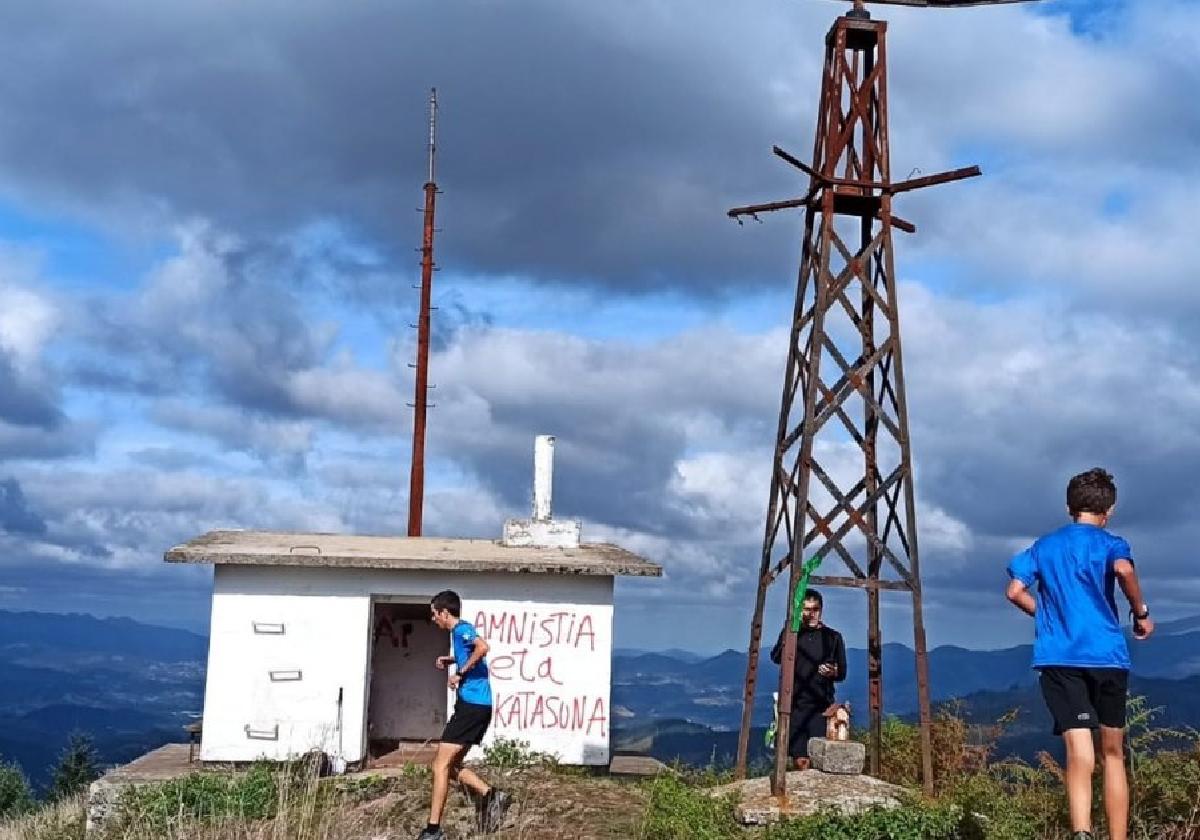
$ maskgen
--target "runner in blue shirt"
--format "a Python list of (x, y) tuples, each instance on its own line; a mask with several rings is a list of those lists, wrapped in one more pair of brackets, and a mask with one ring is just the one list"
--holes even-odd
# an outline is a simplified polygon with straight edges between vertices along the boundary
[(450, 780), (459, 781), (475, 794), (480, 827), (489, 833), (499, 828), (512, 801), (511, 795), (489, 785), (470, 769), (463, 767), (463, 761), (469, 749), (483, 740), (492, 719), (492, 698), (486, 659), (488, 644), (476, 631), (473, 625), (461, 619), (462, 605), (459, 595), (446, 589), (431, 600), (431, 619), (435, 625), (451, 634), (452, 654), (435, 659), (436, 668), (444, 670), (453, 662), (457, 671), (447, 679), (449, 687), (457, 692), (454, 712), (445, 727), (432, 767), (433, 775), (430, 821), (417, 840), (445, 840), (446, 836), (440, 824), (448, 794)]
[(1065, 777), (1074, 840), (1091, 840), (1092, 777), (1095, 766), (1094, 734), (1098, 728), (1103, 759), (1105, 807), (1110, 840), (1127, 840), (1129, 797), (1123, 750), (1130, 659), (1114, 594), (1114, 584), (1119, 585), (1130, 605), (1134, 639), (1145, 640), (1154, 630), (1126, 540), (1105, 531), (1116, 503), (1116, 488), (1111, 475), (1098, 467), (1071, 478), (1067, 490), (1067, 508), (1073, 522), (1040, 538), (1010, 561), (1007, 599), (1035, 619), (1034, 668), (1040, 671), (1041, 690), (1052, 717), (1055, 734), (1064, 737), (1067, 761)]

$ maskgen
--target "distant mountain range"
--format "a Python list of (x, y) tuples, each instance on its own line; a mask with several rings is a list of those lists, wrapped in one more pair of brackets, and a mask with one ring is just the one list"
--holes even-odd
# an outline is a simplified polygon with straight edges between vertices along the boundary
[[(640, 718), (681, 719), (719, 729), (736, 728), (740, 722), (743, 685), (746, 668), (746, 653), (730, 650), (705, 659), (682, 658), (666, 653), (622, 651), (615, 654), (613, 706), (628, 719), (632, 715)], [(931, 691), (935, 701), (966, 697), (978, 691), (1000, 691), (1032, 686), (1037, 676), (1031, 669), (1032, 645), (1024, 645), (996, 650), (971, 650), (954, 646), (936, 647), (929, 655)], [(1151, 643), (1130, 643), (1136, 675), (1170, 680), (1200, 674), (1200, 617), (1165, 623), (1159, 627)], [(917, 711), (915, 655), (910, 647), (890, 643), (883, 648), (884, 700), (887, 712), (903, 716)], [(865, 712), (867, 693), (867, 651), (852, 648), (847, 651), (848, 679), (839, 686), (839, 697)], [(778, 669), (763, 652), (760, 662), (754, 720), (765, 725), (771, 718), (770, 695), (778, 684)]]
[[(623, 651), (613, 659), (613, 696), (615, 743), (618, 748), (645, 751), (665, 760), (676, 758), (692, 763), (727, 760), (734, 754), (741, 713), (746, 654), (730, 650), (706, 659), (685, 661), (663, 653)], [(962, 714), (973, 723), (990, 724), (1012, 709), (1020, 710), (998, 747), (1001, 754), (1031, 758), (1039, 749), (1058, 750), (1031, 666), (1032, 645), (985, 651), (943, 646), (929, 652), (931, 693), (935, 703), (959, 700)], [(1145, 696), (1151, 706), (1165, 707), (1157, 722), (1166, 726), (1200, 726), (1200, 616), (1160, 624), (1151, 642), (1129, 644), (1134, 664), (1131, 693)], [(917, 703), (914, 652), (904, 645), (884, 645), (883, 658), (885, 712), (914, 720)], [(851, 702), (856, 725), (865, 725), (867, 714), (866, 651), (858, 649), (847, 650), (848, 679), (839, 686), (839, 698)], [(763, 731), (772, 718), (771, 693), (778, 688), (778, 669), (763, 652), (754, 707), (755, 747), (761, 744)]]
[[(48, 770), (74, 729), (91, 733), (105, 762), (122, 763), (165, 742), (183, 740), (183, 728), (201, 713), (207, 638), (186, 631), (150, 626), (127, 619), (97, 619), (88, 615), (0, 611), (0, 758), (18, 761), (37, 785), (46, 782)], [(731, 650), (707, 657), (684, 651), (649, 652), (619, 648), (613, 656), (613, 746), (647, 752), (665, 760), (679, 758), (690, 763), (728, 760), (735, 752), (746, 664), (746, 653)], [(963, 711), (971, 721), (990, 723), (1012, 708), (1022, 709), (1001, 746), (1004, 751), (1026, 756), (1053, 743), (1030, 663), (1032, 649), (1028, 645), (990, 651), (974, 651), (947, 645), (930, 652), (931, 687), (935, 702), (961, 698)], [(1152, 705), (1165, 707), (1162, 723), (1200, 727), (1200, 616), (1161, 625), (1152, 642), (1131, 645), (1135, 664), (1132, 692), (1147, 696)], [(916, 707), (914, 653), (903, 645), (884, 646), (884, 696), (886, 712), (911, 717)], [(854, 706), (856, 725), (866, 721), (866, 652), (852, 648), (847, 655), (850, 674), (839, 695)], [(762, 743), (761, 730), (771, 720), (771, 693), (778, 684), (778, 669), (763, 655), (754, 709), (756, 747)]]
[(0, 611), (0, 758), (18, 761), (37, 787), (46, 783), (50, 767), (74, 730), (91, 733), (104, 762), (123, 763), (165, 742), (183, 740), (182, 727), (201, 712), (207, 638), (186, 631), (149, 626), (127, 619), (97, 619), (87, 615)]

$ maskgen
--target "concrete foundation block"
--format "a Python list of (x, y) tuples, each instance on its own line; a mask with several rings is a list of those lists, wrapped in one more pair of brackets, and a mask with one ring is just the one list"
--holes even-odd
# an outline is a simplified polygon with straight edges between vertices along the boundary
[(808, 751), (813, 769), (832, 774), (843, 775), (858, 775), (862, 773), (865, 763), (866, 749), (864, 744), (854, 741), (832, 741), (822, 738), (811, 738), (808, 743)]
[(581, 534), (581, 522), (577, 520), (557, 520), (509, 519), (504, 523), (502, 539), (503, 545), (511, 547), (542, 547), (575, 548), (579, 547)]
[(810, 769), (803, 771), (792, 771), (787, 774), (786, 797), (773, 795), (769, 777), (759, 777), (708, 789), (708, 795), (720, 798), (732, 795), (737, 799), (736, 813), (741, 824), (761, 826), (784, 819), (811, 815), (823, 809), (830, 809), (843, 814), (857, 814), (874, 807), (897, 808), (908, 794), (905, 789), (867, 776), (837, 775)]

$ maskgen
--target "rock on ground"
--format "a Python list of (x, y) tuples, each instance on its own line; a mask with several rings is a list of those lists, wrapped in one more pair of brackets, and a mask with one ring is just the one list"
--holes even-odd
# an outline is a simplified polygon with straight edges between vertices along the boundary
[(748, 825), (762, 825), (777, 821), (784, 817), (808, 816), (824, 808), (831, 808), (846, 814), (858, 813), (877, 806), (888, 808), (897, 807), (909, 793), (906, 789), (865, 775), (834, 775), (815, 770), (791, 771), (787, 775), (787, 800), (784, 806), (770, 792), (770, 777), (763, 777), (737, 782), (710, 789), (710, 795), (719, 796), (735, 795), (738, 799), (737, 814), (742, 823)]

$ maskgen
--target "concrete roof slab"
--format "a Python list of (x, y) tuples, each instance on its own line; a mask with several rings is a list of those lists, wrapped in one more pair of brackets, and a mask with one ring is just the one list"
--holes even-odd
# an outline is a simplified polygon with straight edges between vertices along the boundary
[(208, 533), (168, 550), (163, 558), (170, 563), (361, 568), (613, 576), (620, 575), (661, 577), (662, 567), (616, 545), (603, 543), (586, 543), (570, 548), (503, 545), (500, 541), (427, 537), (404, 537), (224, 530)]

